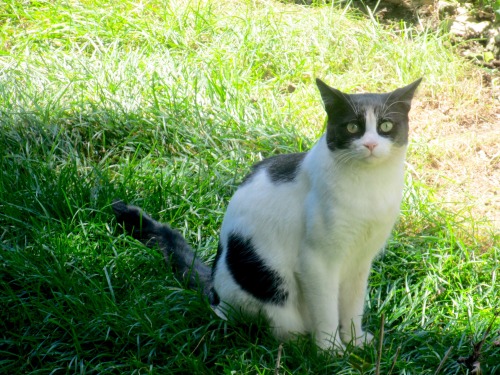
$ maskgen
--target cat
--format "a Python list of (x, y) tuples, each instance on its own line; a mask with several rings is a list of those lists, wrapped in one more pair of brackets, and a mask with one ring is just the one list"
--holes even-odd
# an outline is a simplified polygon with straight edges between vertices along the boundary
[(374, 336), (361, 328), (368, 279), (372, 261), (384, 246), (399, 215), (404, 183), (404, 165), (409, 133), (408, 118), (412, 99), (421, 79), (389, 93), (346, 94), (316, 79), (327, 116), (326, 132), (308, 152), (272, 156), (256, 164), (242, 182), (229, 203), (222, 224), (217, 254), (212, 268), (199, 260), (181, 235), (167, 225), (158, 223), (138, 208), (117, 200), (112, 204), (118, 222), (135, 237), (152, 246), (159, 246), (178, 274), (193, 288), (201, 288), (218, 315), (224, 318), (234, 309), (249, 315), (264, 314), (277, 340), (287, 340), (298, 334), (310, 334), (321, 349), (344, 348), (346, 344), (360, 346), (370, 342)]

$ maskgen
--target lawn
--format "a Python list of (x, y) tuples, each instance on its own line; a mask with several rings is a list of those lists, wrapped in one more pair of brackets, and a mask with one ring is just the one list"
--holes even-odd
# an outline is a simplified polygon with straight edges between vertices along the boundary
[[(497, 278), (500, 259), (498, 216), (498, 185), (491, 184), (498, 175), (498, 152), (497, 106), (484, 83), (482, 71), (459, 56), (445, 31), (399, 20), (385, 25), (346, 4), (306, 6), (263, 0), (37, 1), (5, 0), (0, 6), (0, 371), (9, 374), (173, 374), (472, 374), (472, 364), (462, 363), (474, 354), (473, 345), (483, 343), (476, 351), (483, 374), (500, 373), (500, 295)], [(228, 200), (253, 163), (275, 154), (308, 150), (323, 132), (325, 116), (314, 80), (316, 76), (345, 92), (389, 91), (424, 76), (411, 114), (412, 138), (408, 155), (407, 182), (401, 217), (384, 252), (374, 263), (367, 303), (366, 326), (376, 337), (374, 345), (360, 349), (350, 348), (342, 357), (321, 351), (306, 336), (282, 345), (274, 339), (263, 321), (220, 321), (203, 298), (176, 281), (160, 254), (125, 235), (116, 225), (110, 205), (114, 197), (142, 207), (154, 217), (179, 229), (205, 261), (213, 262), (217, 245), (217, 235)]]

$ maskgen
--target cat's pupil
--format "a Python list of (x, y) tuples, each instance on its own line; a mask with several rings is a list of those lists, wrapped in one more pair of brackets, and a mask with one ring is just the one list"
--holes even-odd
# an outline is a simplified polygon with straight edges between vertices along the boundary
[(393, 123), (388, 121), (384, 121), (380, 126), (380, 130), (383, 132), (387, 132), (391, 131), (393, 127)]
[(358, 132), (359, 128), (359, 126), (357, 124), (353, 123), (349, 123), (347, 126), (347, 128), (348, 132), (353, 134)]

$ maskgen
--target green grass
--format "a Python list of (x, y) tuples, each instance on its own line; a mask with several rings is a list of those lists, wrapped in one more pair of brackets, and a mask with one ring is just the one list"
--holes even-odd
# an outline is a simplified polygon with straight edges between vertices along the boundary
[[(174, 280), (159, 252), (141, 245), (117, 231), (109, 205), (116, 196), (137, 205), (182, 231), (203, 259), (214, 259), (218, 231), (227, 202), (251, 164), (269, 155), (308, 149), (321, 133), (324, 115), (314, 81), (316, 75), (344, 91), (390, 90), (425, 75), (421, 96), (455, 95), (458, 104), (472, 67), (455, 55), (444, 36), (403, 24), (384, 27), (350, 9), (328, 5), (307, 7), (256, 1), (45, 1), (23, 2), (7, 0), (0, 4), (0, 287), (0, 374), (106, 373), (274, 374), (280, 349), (263, 322), (221, 322), (201, 297)], [(350, 351), (340, 358), (318, 350), (307, 338), (283, 345), (279, 374), (374, 374), (377, 360), (381, 361), (381, 374), (434, 374), (448, 349), (453, 348), (440, 374), (469, 374), (456, 360), (471, 353), (471, 344), (481, 340), (498, 309), (499, 246), (485, 247), (480, 236), (466, 235), (461, 217), (441, 209), (428, 188), (409, 178), (401, 219), (385, 253), (374, 264), (366, 318), (367, 327), (379, 338), (381, 316), (385, 317), (383, 348), (379, 356), (377, 345)], [(494, 345), (500, 325), (498, 318), (487, 336), (480, 361), (485, 374), (500, 373), (500, 348)], [(425, 163), (425, 153), (415, 146), (408, 156), (417, 163)], [(493, 233), (487, 243), (499, 244)]]

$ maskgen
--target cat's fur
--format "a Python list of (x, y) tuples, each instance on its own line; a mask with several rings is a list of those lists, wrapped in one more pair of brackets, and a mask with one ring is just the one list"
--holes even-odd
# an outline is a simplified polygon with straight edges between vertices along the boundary
[(124, 223), (127, 229), (145, 242), (157, 243), (191, 286), (200, 285), (211, 301), (219, 315), (224, 316), (233, 308), (248, 314), (265, 314), (277, 338), (284, 339), (295, 333), (311, 333), (321, 348), (350, 343), (357, 345), (371, 341), (372, 335), (364, 332), (361, 325), (368, 277), (373, 259), (383, 247), (398, 216), (404, 181), (404, 166), (408, 137), (408, 115), (412, 97), (421, 80), (386, 94), (345, 94), (328, 86), (318, 78), (317, 82), (328, 117), (326, 132), (311, 150), (305, 153), (280, 155), (261, 161), (244, 180), (229, 203), (221, 229), (219, 247), (212, 271), (196, 258), (182, 236), (165, 225), (157, 223), (139, 209), (117, 200), (113, 206), (119, 222)]

